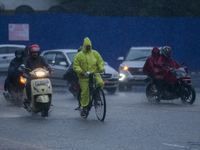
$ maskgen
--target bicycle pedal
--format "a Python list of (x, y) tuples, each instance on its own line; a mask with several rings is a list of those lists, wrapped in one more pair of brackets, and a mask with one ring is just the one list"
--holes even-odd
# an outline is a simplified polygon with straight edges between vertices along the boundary
[(75, 110), (80, 110), (80, 107), (76, 107), (78, 108), (75, 108)]

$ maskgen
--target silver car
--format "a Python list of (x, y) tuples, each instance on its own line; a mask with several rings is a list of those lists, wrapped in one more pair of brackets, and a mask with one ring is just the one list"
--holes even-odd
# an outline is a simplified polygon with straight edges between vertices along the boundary
[(43, 56), (46, 61), (50, 64), (55, 63), (53, 64), (55, 65), (51, 66), (55, 73), (53, 77), (52, 75), (51, 81), (54, 86), (66, 86), (68, 81), (64, 80), (63, 76), (66, 72), (73, 61), (74, 57), (77, 53), (77, 50), (75, 49), (56, 49), (54, 50), (47, 50), (42, 52), (41, 55), (42, 56)]
[(26, 46), (25, 45), (21, 45), (7, 44), (4, 44), (0, 45), (0, 72), (7, 72), (8, 70), (9, 65), (11, 61), (15, 56), (15, 52), (17, 48), (23, 48), (23, 50)]
[(118, 61), (122, 61), (122, 62), (119, 67), (119, 89), (120, 91), (124, 91), (126, 87), (126, 90), (131, 90), (133, 85), (143, 85), (145, 84), (144, 80), (148, 76), (144, 75), (143, 70), (144, 63), (145, 63), (147, 58), (151, 55), (151, 50), (152, 52), (153, 47), (131, 47), (126, 56), (124, 60), (124, 57), (120, 57), (119, 56)]
[[(55, 50), (47, 50), (42, 52), (41, 54), (48, 63), (50, 64), (54, 63), (56, 65), (52, 66), (52, 67), (55, 73), (55, 74), (51, 80), (52, 84), (55, 86), (66, 86), (68, 81), (64, 80), (63, 76), (69, 68), (69, 67), (73, 61), (74, 57), (77, 53), (77, 49), (57, 49)], [(119, 77), (118, 73), (115, 69), (110, 66), (105, 62), (104, 65), (106, 72), (106, 74), (102, 75), (102, 78), (105, 83), (104, 89), (106, 89), (108, 93), (114, 94), (116, 90), (118, 87)]]

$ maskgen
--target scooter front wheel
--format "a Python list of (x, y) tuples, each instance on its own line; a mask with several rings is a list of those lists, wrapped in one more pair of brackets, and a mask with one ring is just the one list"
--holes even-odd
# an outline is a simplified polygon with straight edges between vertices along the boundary
[(48, 112), (49, 104), (47, 103), (42, 103), (41, 106), (42, 104), (42, 109), (41, 113), (42, 117), (48, 117)]

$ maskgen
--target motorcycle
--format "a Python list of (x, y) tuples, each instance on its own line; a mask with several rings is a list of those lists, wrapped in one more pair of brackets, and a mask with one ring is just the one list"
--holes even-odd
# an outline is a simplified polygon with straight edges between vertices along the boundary
[(5, 98), (5, 99), (9, 101), (15, 105), (21, 106), (22, 105), (23, 97), (23, 92), (25, 85), (26, 81), (25, 80), (22, 76), (18, 76), (20, 77), (17, 77), (15, 81), (12, 81), (14, 82), (10, 84), (8, 88), (8, 92), (4, 92), (3, 94)]
[[(191, 83), (191, 79), (184, 67), (181, 67), (177, 69), (174, 68), (170, 68), (170, 72), (174, 75), (175, 75), (176, 79), (175, 85), (171, 85), (163, 80), (162, 80), (160, 76), (156, 76), (152, 77), (148, 76), (148, 77), (146, 80), (147, 84), (148, 82), (146, 89), (146, 94), (147, 98), (150, 102), (154, 102), (155, 101), (159, 102), (162, 100), (172, 100), (180, 98), (184, 103), (193, 104), (196, 98), (196, 93), (194, 89), (190, 83)], [(163, 64), (163, 66), (165, 65), (167, 64)]]
[(45, 69), (39, 68), (32, 70), (32, 71), (28, 68), (27, 68), (23, 65), (22, 64), (22, 68), (29, 70), (29, 78), (31, 78), (31, 105), (28, 101), (27, 95), (26, 92), (26, 88), (24, 88), (24, 107), (28, 112), (32, 112), (36, 113), (41, 112), (42, 117), (47, 117), (51, 106), (52, 98), (52, 88), (51, 81), (47, 78), (49, 75), (49, 71)]
[(79, 89), (80, 89), (80, 84), (77, 82), (72, 80), (67, 82), (67, 87), (71, 93), (72, 93), (74, 97), (77, 97)]

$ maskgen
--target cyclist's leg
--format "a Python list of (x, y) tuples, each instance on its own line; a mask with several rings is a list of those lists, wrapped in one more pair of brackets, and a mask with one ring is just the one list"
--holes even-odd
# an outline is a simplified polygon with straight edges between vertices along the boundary
[(104, 88), (104, 84), (105, 84), (102, 79), (100, 75), (97, 75), (96, 77), (97, 85), (98, 85), (103, 89)]
[(80, 79), (79, 81), (80, 83), (80, 87), (82, 91), (81, 92), (81, 105), (82, 107), (86, 107), (89, 103), (89, 78), (88, 80), (84, 79)]
[[(104, 84), (105, 84), (102, 79), (100, 75), (98, 76), (96, 76), (97, 86), (98, 84), (101, 88), (102, 90), (104, 88)], [(98, 95), (97, 100), (98, 100), (102, 99), (98, 96), (100, 96), (98, 93), (97, 97)], [(98, 92), (101, 93), (101, 90)]]

